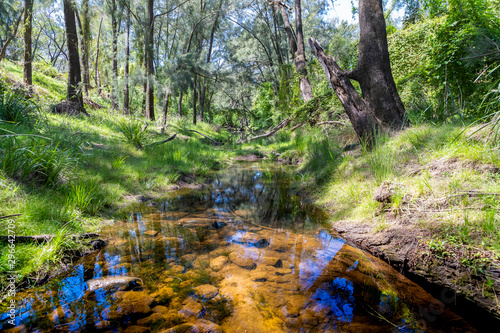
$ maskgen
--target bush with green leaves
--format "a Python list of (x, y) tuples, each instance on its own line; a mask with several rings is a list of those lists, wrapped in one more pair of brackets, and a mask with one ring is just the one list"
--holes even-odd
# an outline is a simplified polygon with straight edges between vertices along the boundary
[(142, 148), (147, 137), (147, 133), (145, 130), (145, 126), (143, 122), (137, 119), (123, 119), (117, 123), (117, 128), (125, 137), (126, 141), (132, 144), (137, 148)]
[(71, 150), (60, 147), (58, 143), (54, 142), (50, 139), (36, 135), (24, 134), (9, 134), (0, 136), (0, 166), (3, 172), (8, 176), (27, 183), (47, 185), (52, 186), (58, 183), (65, 172), (69, 171), (76, 162), (76, 158), (72, 156)]
[(7, 88), (5, 83), (0, 82), (0, 121), (18, 124), (29, 128), (33, 128), (37, 122), (39, 111), (38, 106), (25, 98), (25, 96)]

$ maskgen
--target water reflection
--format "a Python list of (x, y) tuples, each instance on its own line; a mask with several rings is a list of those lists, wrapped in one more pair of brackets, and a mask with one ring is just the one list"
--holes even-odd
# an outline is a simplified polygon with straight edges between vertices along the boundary
[[(147, 327), (153, 331), (161, 331), (171, 327), (221, 328), (228, 332), (326, 332), (330, 331), (373, 332), (474, 331), (463, 320), (447, 310), (433, 322), (427, 322), (419, 310), (433, 301), (431, 296), (384, 263), (334, 237), (321, 227), (326, 217), (320, 209), (300, 199), (290, 187), (286, 175), (280, 169), (242, 165), (219, 173), (210, 190), (202, 192), (180, 191), (157, 204), (154, 211), (130, 214), (127, 220), (116, 222), (102, 232), (110, 238), (110, 244), (103, 250), (83, 259), (67, 274), (42, 289), (29, 290), (19, 294), (15, 323), (17, 329), (27, 331), (116, 331), (132, 326), (138, 331)], [(0, 316), (0, 330), (10, 329), (8, 313)]]

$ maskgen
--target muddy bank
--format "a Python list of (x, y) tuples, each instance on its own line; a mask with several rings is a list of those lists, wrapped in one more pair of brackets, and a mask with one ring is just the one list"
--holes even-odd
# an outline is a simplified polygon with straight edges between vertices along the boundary
[(391, 226), (381, 231), (376, 230), (377, 226), (366, 223), (342, 220), (332, 223), (332, 233), (341, 235), (342, 237), (387, 262), (400, 272), (428, 290), (441, 302), (436, 309), (429, 309), (429, 320), (435, 319), (442, 313), (441, 308), (449, 308), (479, 328), (500, 327), (500, 304), (496, 295), (500, 294), (500, 271), (498, 267), (489, 266), (483, 272), (477, 271), (451, 258), (440, 258), (429, 250), (429, 246), (423, 242), (430, 236), (425, 230), (414, 227), (410, 222), (400, 218), (394, 218), (391, 222)]

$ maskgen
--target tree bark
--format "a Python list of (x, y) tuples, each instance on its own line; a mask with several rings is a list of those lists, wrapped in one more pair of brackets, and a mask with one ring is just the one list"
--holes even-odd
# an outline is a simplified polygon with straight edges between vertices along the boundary
[(82, 3), (82, 52), (83, 82), (83, 89), (84, 93), (88, 98), (88, 93), (90, 86), (90, 75), (89, 58), (89, 54), (91, 34), (90, 20), (89, 13), (89, 0), (84, 0)]
[(32, 20), (33, 0), (25, 0), (24, 17), (24, 29), (25, 27), (24, 36), (24, 54), (23, 77), (24, 83), (28, 85), (32, 85)]
[(288, 37), (290, 54), (294, 60), (296, 70), (299, 76), (299, 80), (300, 88), (303, 100), (306, 102), (310, 100), (314, 97), (311, 85), (307, 77), (307, 73), (305, 55), (304, 39), (303, 36), (301, 14), (301, 4), (300, 0), (295, 0), (295, 8), (297, 37), (295, 34), (290, 24), (286, 6), (282, 1), (275, 1), (275, 5), (280, 9), (284, 23), (284, 29), (286, 32)]
[(166, 128), (167, 116), (169, 104), (170, 96), (170, 90), (168, 90), (165, 95), (165, 102), (163, 110), (163, 115), (162, 124), (161, 133), (164, 133)]
[(82, 92), (79, 86), (81, 82), (81, 72), (78, 45), (78, 38), (76, 28), (74, 5), (70, 0), (63, 0), (64, 10), (64, 14), (66, 30), (66, 34), (68, 54), (69, 61), (68, 64), (69, 69), (68, 72), (67, 95), (67, 100), (78, 103), (83, 109), (83, 103)]
[(179, 117), (182, 117), (183, 116), (182, 111), (182, 104), (183, 96), (183, 92), (181, 91), (179, 96), (178, 103), (178, 111)]
[(196, 125), (197, 121), (197, 76), (198, 75), (194, 74), (193, 94), (193, 124)]
[(357, 92), (351, 82), (346, 73), (342, 71), (336, 62), (332, 57), (326, 55), (318, 42), (310, 37), (309, 42), (312, 52), (323, 68), (333, 89), (341, 102), (350, 120), (357, 135), (361, 142), (365, 142), (370, 146), (374, 143), (375, 135), (375, 131), (379, 126), (377, 119), (375, 117), (374, 112), (366, 102), (361, 97)]
[(359, 7), (360, 37), (358, 63), (356, 67), (352, 72), (348, 73), (349, 78), (353, 79), (359, 82), (363, 94), (363, 98), (370, 106), (374, 111), (377, 118), (380, 119), (385, 126), (392, 130), (399, 130), (404, 126), (405, 110), (398, 93), (396, 87), (392, 74), (388, 49), (385, 20), (381, 0), (359, 0)]
[(118, 33), (118, 25), (119, 23), (117, 19), (117, 9), (116, 0), (111, 0), (111, 19), (112, 41), (112, 72), (111, 95), (111, 110), (115, 110), (118, 109), (116, 89), (117, 84), (118, 72), (117, 55)]
[(145, 118), (153, 120), (155, 119), (154, 108), (154, 67), (153, 63), (154, 51), (154, 38), (153, 34), (154, 30), (154, 21), (153, 4), (153, 0), (148, 0), (148, 21), (146, 33), (146, 52), (147, 60), (146, 58), (147, 70), (147, 78), (146, 111)]
[(123, 114), (130, 114), (129, 103), (129, 72), (130, 50), (130, 8), (127, 8), (126, 29), (125, 49), (125, 53), (124, 76), (124, 88), (123, 92), (124, 96), (123, 107)]
[(302, 95), (304, 102), (311, 100), (314, 96), (311, 85), (308, 79), (307, 66), (305, 55), (305, 50), (301, 14), (301, 0), (295, 0), (296, 29), (297, 37), (297, 51), (295, 57), (295, 63), (297, 72), (299, 75), (299, 84)]
[(99, 53), (100, 49), (99, 47), (100, 37), (103, 19), (101, 18), (98, 31), (97, 42), (96, 48), (95, 67), (95, 82), (98, 89), (98, 93), (100, 96), (101, 92), (101, 86), (99, 69), (98, 65), (99, 61)]

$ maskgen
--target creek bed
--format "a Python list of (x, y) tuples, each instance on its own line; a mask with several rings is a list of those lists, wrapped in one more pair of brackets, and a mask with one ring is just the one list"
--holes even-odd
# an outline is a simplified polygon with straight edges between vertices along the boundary
[(348, 244), (341, 238), (328, 232), (326, 214), (320, 209), (296, 195), (290, 185), (290, 175), (279, 167), (258, 163), (241, 163), (217, 173), (212, 186), (204, 190), (183, 189), (169, 194), (166, 198), (137, 208), (125, 219), (104, 227), (101, 233), (109, 239), (108, 246), (76, 263), (72, 269), (44, 286), (18, 293), (14, 328), (8, 323), (9, 313), (0, 314), (0, 330), (26, 331), (179, 332), (447, 332), (475, 332), (474, 328), (446, 307), (446, 302), (453, 302), (453, 292), (443, 293), (444, 300), (437, 300), (420, 287), (398, 273), (386, 263)]

